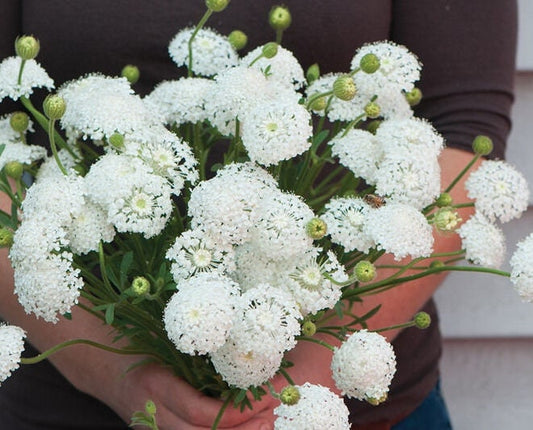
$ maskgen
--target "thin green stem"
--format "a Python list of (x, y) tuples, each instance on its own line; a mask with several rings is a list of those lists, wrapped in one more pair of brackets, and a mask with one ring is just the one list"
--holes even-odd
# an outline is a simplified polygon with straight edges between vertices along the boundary
[(211, 428), (211, 430), (216, 430), (222, 418), (225, 411), (233, 399), (235, 395), (229, 395), (225, 400), (219, 411)]
[(63, 175), (67, 176), (68, 174), (59, 157), (58, 152), (55, 141), (55, 120), (49, 119), (48, 124), (48, 132), (49, 140), (53, 156), (60, 170), (63, 174)]
[(302, 340), (318, 344), (332, 351), (334, 351), (335, 348), (333, 346), (322, 340), (304, 336), (296, 336), (297, 341), (298, 340)]
[(20, 66), (17, 80), (17, 84), (20, 85), (21, 85), (22, 81), (23, 70), (26, 63), (26, 61), (25, 59), (21, 59), (21, 64)]
[(394, 325), (374, 330), (370, 330), (377, 333), (379, 333), (392, 330), (408, 328), (408, 327), (412, 327), (416, 325), (414, 321), (411, 321), (401, 324)]
[(458, 175), (448, 186), (445, 190), (444, 192), (449, 193), (453, 188), (468, 171), (481, 156), (477, 153), (472, 159)]
[(192, 77), (193, 73), (192, 71), (193, 59), (193, 53), (192, 44), (194, 39), (199, 31), (205, 24), (213, 12), (211, 9), (208, 9), (197, 25), (190, 38), (188, 42), (188, 77)]

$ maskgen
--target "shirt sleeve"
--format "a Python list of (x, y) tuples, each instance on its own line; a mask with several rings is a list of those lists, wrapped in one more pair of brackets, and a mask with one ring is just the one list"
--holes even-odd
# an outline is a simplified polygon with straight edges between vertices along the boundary
[(405, 45), (418, 56), (423, 65), (420, 86), (424, 96), (422, 102), (416, 109), (416, 115), (428, 118), (445, 138), (448, 146), (470, 149), (473, 138), (481, 133), (493, 139), (495, 149), (493, 157), (504, 157), (505, 142), (511, 127), (510, 113), (513, 97), (513, 83), (515, 67), (517, 20), (517, 7), (516, 0), (420, 0), (394, 0), (393, 21), (391, 38), (398, 43)]

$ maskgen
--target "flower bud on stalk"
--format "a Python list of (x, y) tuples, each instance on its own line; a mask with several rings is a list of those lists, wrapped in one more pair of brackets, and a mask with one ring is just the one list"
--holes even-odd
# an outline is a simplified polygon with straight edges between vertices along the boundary
[(313, 336), (316, 332), (316, 325), (312, 321), (306, 320), (302, 325), (302, 332), (305, 336), (309, 336), (309, 337)]
[(286, 405), (293, 405), (297, 404), (300, 398), (300, 393), (297, 387), (290, 385), (292, 386), (287, 386), (283, 388), (280, 394), (280, 402)]
[(321, 111), (325, 109), (327, 105), (327, 98), (324, 96), (314, 99), (309, 107), (309, 108), (315, 111)]
[(275, 57), (278, 51), (278, 44), (274, 42), (270, 42), (263, 46), (262, 53), (265, 58), (269, 59)]
[(410, 106), (415, 106), (419, 104), (422, 98), (422, 93), (420, 89), (415, 87), (410, 91), (404, 94), (407, 101)]
[(379, 69), (380, 65), (380, 61), (379, 59), (376, 55), (372, 53), (368, 53), (361, 58), (360, 63), (360, 67), (362, 71), (368, 74), (370, 74), (374, 73)]
[(109, 137), (108, 141), (110, 145), (119, 150), (124, 148), (124, 136), (118, 133), (114, 133)]
[(236, 51), (243, 49), (246, 45), (248, 41), (247, 35), (243, 32), (239, 30), (234, 30), (228, 35), (228, 39), (230, 43)]
[(5, 227), (1, 227), (0, 230), (0, 248), (8, 248), (12, 246), (13, 244), (14, 233), (10, 230)]
[(228, 5), (229, 4), (229, 0), (206, 0), (205, 4), (211, 11), (216, 12), (220, 12), (224, 10)]
[(354, 269), (355, 276), (359, 282), (370, 282), (375, 278), (376, 274), (376, 268), (372, 262), (364, 260), (357, 263)]
[(436, 206), (441, 207), (451, 206), (453, 202), (452, 196), (448, 193), (443, 191), (436, 201)]
[(472, 147), (475, 153), (484, 156), (488, 155), (492, 152), (493, 148), (493, 142), (488, 136), (480, 135), (473, 140)]
[(139, 276), (132, 281), (131, 287), (133, 292), (136, 296), (142, 296), (149, 293), (150, 289), (150, 283), (145, 277)]
[(25, 60), (29, 60), (33, 59), (38, 55), (40, 48), (40, 43), (35, 37), (31, 36), (22, 36), (16, 38), (15, 45), (15, 52), (21, 59)]
[(4, 167), (4, 171), (7, 176), (16, 180), (19, 180), (22, 176), (24, 171), (23, 164), (17, 161), (12, 161), (7, 163)]
[(461, 219), (458, 214), (457, 211), (452, 208), (448, 207), (443, 207), (436, 212), (433, 219), (433, 223), (437, 231), (442, 232), (450, 232), (455, 231), (461, 221)]
[(338, 77), (333, 84), (333, 94), (338, 98), (344, 101), (348, 101), (353, 99), (356, 93), (356, 86), (354, 81), (352, 77), (348, 75), (343, 75)]
[(156, 414), (156, 406), (154, 402), (150, 400), (148, 400), (147, 402), (146, 400), (145, 409), (146, 413), (152, 416)]
[(12, 113), (10, 119), (10, 125), (13, 130), (20, 133), (24, 133), (28, 128), (29, 124), (29, 117), (26, 113), (21, 111), (17, 111), (17, 112)]
[(129, 64), (124, 67), (121, 72), (121, 76), (126, 78), (130, 84), (134, 84), (139, 81), (140, 76), (140, 72), (138, 67), (134, 65)]
[(367, 117), (373, 119), (379, 117), (379, 116), (381, 112), (380, 107), (377, 103), (373, 102), (370, 102), (365, 106), (364, 110)]
[(292, 19), (290, 12), (287, 7), (281, 6), (274, 6), (270, 11), (268, 20), (270, 25), (274, 30), (279, 31), (284, 31), (291, 25)]
[(422, 311), (417, 313), (414, 318), (414, 322), (416, 327), (420, 329), (425, 329), (429, 327), (431, 323), (431, 316), (427, 313)]
[(58, 95), (51, 94), (46, 97), (43, 103), (43, 109), (46, 116), (47, 117), (52, 120), (57, 120), (61, 118), (64, 114), (66, 110), (66, 104), (64, 99)]
[(316, 63), (309, 67), (306, 73), (306, 78), (308, 82), (309, 85), (320, 77), (320, 70), (319, 65)]
[(315, 217), (309, 221), (306, 227), (307, 234), (312, 238), (316, 240), (316, 239), (320, 239), (326, 235), (327, 231), (327, 225), (322, 219)]

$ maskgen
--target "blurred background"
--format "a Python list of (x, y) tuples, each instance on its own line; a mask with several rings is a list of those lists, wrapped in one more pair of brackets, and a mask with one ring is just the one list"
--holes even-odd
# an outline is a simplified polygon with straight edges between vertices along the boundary
[[(513, 289), (508, 279), (481, 274), (472, 275), (457, 272), (451, 274), (437, 293), (436, 298), (441, 316), (441, 327), (445, 338), (442, 365), (442, 384), (455, 430), (533, 430), (533, 303), (522, 303)], [(507, 160), (526, 176), (533, 194), (533, 0), (519, 0), (519, 36), (515, 90), (516, 98), (513, 110), (513, 129), (508, 143)], [(533, 231), (533, 195), (530, 200), (529, 210), (519, 219), (503, 225), (503, 229), (507, 239), (508, 259), (515, 249), (515, 244)], [(506, 265), (502, 268), (507, 271), (510, 266)]]

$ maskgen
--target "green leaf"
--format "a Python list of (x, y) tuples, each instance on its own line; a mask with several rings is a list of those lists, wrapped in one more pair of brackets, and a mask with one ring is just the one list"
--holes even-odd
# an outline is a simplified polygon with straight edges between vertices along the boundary
[(113, 321), (114, 321), (115, 305), (114, 303), (108, 305), (105, 314), (105, 320), (108, 325), (112, 325)]
[(247, 390), (241, 389), (237, 395), (234, 400), (234, 406), (236, 407), (244, 400), (246, 396)]
[(121, 288), (125, 288), (124, 287), (127, 281), (127, 276), (132, 264), (133, 260), (133, 251), (130, 251), (126, 253), (122, 259), (120, 266), (120, 284), (119, 284)]

